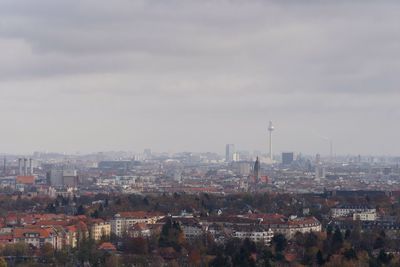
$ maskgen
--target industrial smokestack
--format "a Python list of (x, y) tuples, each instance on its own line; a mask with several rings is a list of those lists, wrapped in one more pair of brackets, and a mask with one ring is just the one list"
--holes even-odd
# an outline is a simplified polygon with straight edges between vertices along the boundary
[(24, 176), (27, 176), (27, 159), (26, 158), (22, 159), (24, 160)]
[(29, 158), (29, 175), (33, 175), (33, 169), (32, 162), (32, 158)]
[(22, 159), (20, 158), (18, 158), (18, 175), (22, 175)]

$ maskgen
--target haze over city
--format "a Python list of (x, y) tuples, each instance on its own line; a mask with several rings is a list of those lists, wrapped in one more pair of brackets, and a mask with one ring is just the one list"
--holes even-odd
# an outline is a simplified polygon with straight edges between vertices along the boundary
[(400, 1), (388, 0), (296, 0), (0, 0), (0, 267), (259, 267), (299, 266), (342, 267), (390, 267), (400, 266), (400, 47)]
[(335, 154), (353, 154), (398, 155), (400, 148), (398, 137), (400, 133), (399, 84), (400, 4), (396, 1), (211, 1), (114, 1), (112, 6), (109, 1), (51, 1), (5, 0), (0, 2), (0, 110), (1, 132), (0, 151), (10, 153), (30, 153), (35, 150), (74, 153), (113, 150), (128, 150), (141, 151), (149, 146), (156, 151), (214, 151), (223, 154), (225, 143), (235, 143), (237, 149), (267, 151), (267, 122), (272, 119), (276, 127), (274, 143), (276, 153), (291, 151), (313, 154), (319, 153), (327, 155), (329, 150), (328, 138), (333, 140)]

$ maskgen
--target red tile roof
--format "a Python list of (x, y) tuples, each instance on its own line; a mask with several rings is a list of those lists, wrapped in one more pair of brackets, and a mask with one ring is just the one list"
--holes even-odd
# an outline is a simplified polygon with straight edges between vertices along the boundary
[(35, 176), (17, 176), (16, 178), (16, 182), (20, 184), (34, 184), (35, 180)]
[(100, 250), (115, 251), (116, 251), (116, 247), (111, 243), (109, 242), (105, 242), (101, 244), (98, 249)]
[(51, 229), (35, 228), (17, 228), (13, 229), (13, 237), (16, 238), (25, 238), (25, 234), (32, 233), (38, 234), (40, 238), (49, 238), (52, 232), (52, 230)]
[(162, 214), (157, 212), (136, 211), (135, 211), (129, 211), (125, 212), (120, 212), (118, 213), (121, 217), (126, 218), (133, 218), (144, 219), (158, 216), (162, 216)]

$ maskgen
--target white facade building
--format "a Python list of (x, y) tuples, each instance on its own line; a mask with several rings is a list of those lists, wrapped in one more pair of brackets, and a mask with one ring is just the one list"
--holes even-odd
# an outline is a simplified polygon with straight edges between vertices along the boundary
[(363, 206), (341, 206), (343, 207), (339, 207), (331, 209), (331, 214), (333, 218), (348, 216), (352, 215), (355, 213), (376, 213), (376, 209)]
[(115, 214), (114, 218), (110, 221), (111, 227), (111, 232), (120, 237), (136, 224), (156, 224), (157, 220), (161, 219), (166, 216), (156, 213), (152, 213), (141, 211), (135, 212), (122, 212)]
[(274, 233), (271, 229), (267, 229), (263, 227), (259, 226), (243, 226), (239, 227), (234, 227), (233, 230), (232, 236), (236, 238), (242, 239), (246, 239), (247, 238), (254, 242), (262, 242), (265, 244), (269, 245), (274, 235)]
[(377, 216), (376, 217), (376, 212), (361, 212), (359, 213), (354, 213), (353, 216), (353, 220), (368, 221), (375, 221)]

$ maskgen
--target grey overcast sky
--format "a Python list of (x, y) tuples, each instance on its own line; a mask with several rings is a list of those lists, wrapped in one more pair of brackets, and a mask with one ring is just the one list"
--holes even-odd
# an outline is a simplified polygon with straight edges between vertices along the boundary
[(222, 153), (226, 143), (234, 143), (238, 149), (267, 151), (266, 129), (269, 119), (275, 122), (275, 152), (290, 151), (327, 154), (330, 150), (326, 138), (333, 139), (335, 153), (400, 155), (400, 1), (363, 1), (219, 0), (30, 0), (1, 0), (0, 6), (0, 152), (25, 153), (34, 151), (83, 152), (114, 150), (140, 151), (147, 147), (157, 151), (213, 151)]

